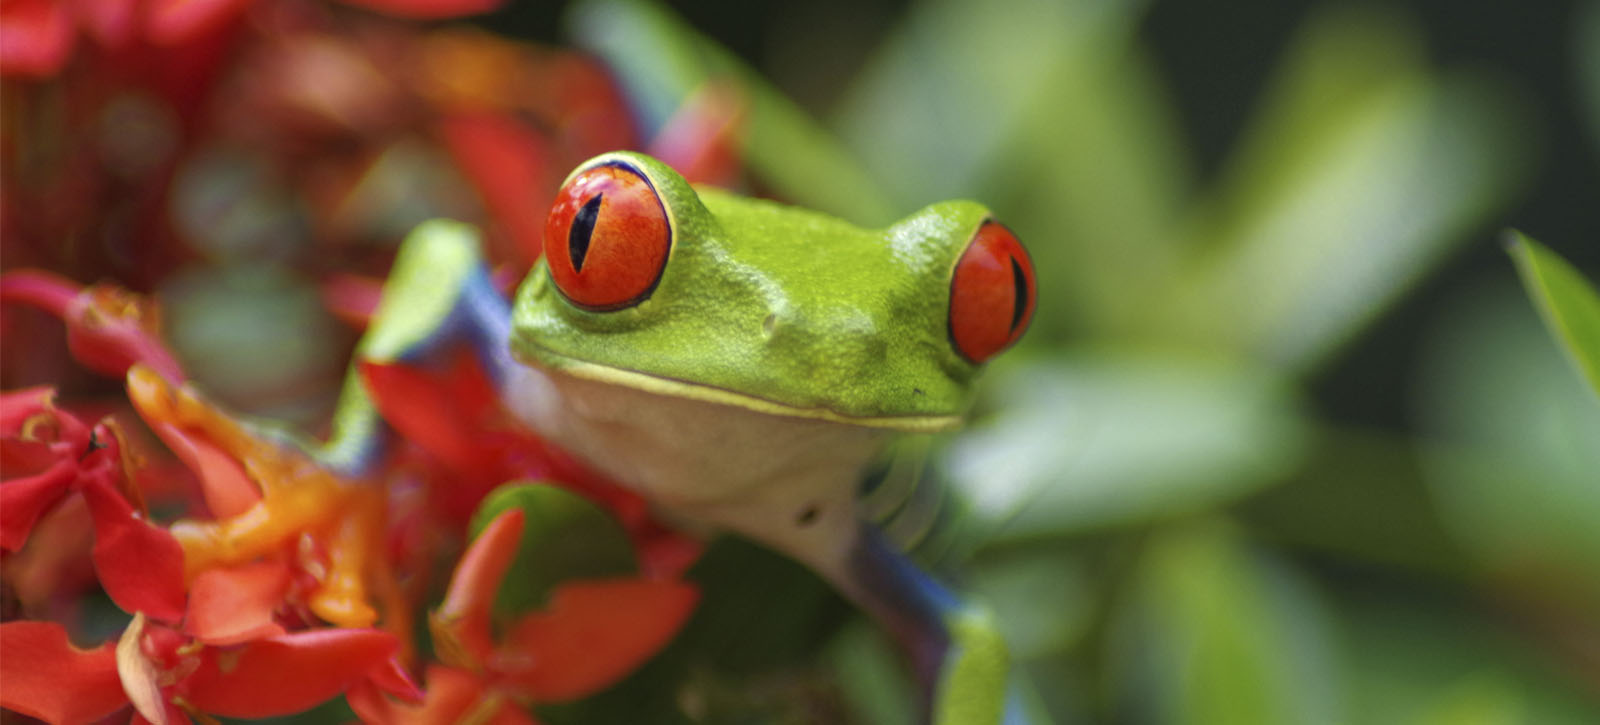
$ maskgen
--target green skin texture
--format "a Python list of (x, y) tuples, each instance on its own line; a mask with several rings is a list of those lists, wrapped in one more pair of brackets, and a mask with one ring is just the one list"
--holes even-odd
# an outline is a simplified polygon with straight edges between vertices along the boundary
[[(674, 238), (662, 276), (649, 298), (628, 309), (595, 312), (571, 304), (556, 290), (542, 258), (517, 294), (513, 316), (513, 348), (518, 355), (548, 367), (625, 384), (644, 384), (659, 392), (714, 400), (770, 412), (810, 416), (902, 430), (935, 430), (957, 427), (979, 368), (955, 351), (948, 333), (949, 282), (954, 264), (990, 211), (975, 202), (953, 201), (933, 204), (883, 230), (862, 229), (820, 213), (690, 185), (664, 164), (642, 154), (619, 152), (595, 158), (574, 172), (620, 160), (643, 172), (663, 200)], [(618, 370), (643, 374), (654, 381), (611, 374)]]

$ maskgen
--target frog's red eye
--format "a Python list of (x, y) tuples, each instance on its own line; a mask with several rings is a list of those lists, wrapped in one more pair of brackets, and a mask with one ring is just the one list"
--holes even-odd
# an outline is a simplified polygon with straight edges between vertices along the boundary
[(671, 244), (671, 231), (664, 205), (648, 180), (637, 170), (618, 161), (590, 168), (573, 177), (559, 192), (545, 225), (544, 248), (552, 280), (560, 292), (575, 305), (593, 310), (612, 310), (634, 305), (649, 297), (661, 277)]
[(951, 281), (949, 334), (958, 352), (973, 363), (982, 363), (1016, 341), (1026, 329), (1031, 319), (1036, 299), (1033, 265), (1026, 251), (1013, 233), (1002, 224), (986, 220), (956, 263)]

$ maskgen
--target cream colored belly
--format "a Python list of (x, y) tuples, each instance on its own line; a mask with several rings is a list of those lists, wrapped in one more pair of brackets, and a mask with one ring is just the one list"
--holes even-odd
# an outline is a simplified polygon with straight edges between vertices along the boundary
[(542, 435), (614, 479), (648, 497), (665, 515), (693, 524), (730, 529), (774, 547), (837, 580), (842, 574), (843, 558), (856, 534), (855, 492), (861, 470), (882, 445), (888, 431), (823, 420), (766, 414), (735, 406), (658, 394), (572, 376), (559, 371), (528, 368), (514, 398), (515, 412)]

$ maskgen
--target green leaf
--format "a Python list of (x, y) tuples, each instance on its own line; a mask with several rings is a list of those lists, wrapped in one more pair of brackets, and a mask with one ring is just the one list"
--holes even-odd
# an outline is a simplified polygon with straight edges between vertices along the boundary
[(914, 706), (918, 696), (904, 666), (901, 652), (881, 630), (864, 619), (858, 618), (835, 636), (824, 653), (825, 660), (833, 671), (837, 673), (842, 695), (859, 722), (886, 725), (910, 725), (916, 721)]
[(1104, 351), (1055, 362), (993, 370), (996, 414), (976, 424), (952, 444), (941, 461), (958, 493), (968, 500), (981, 528), (993, 541), (1036, 538), (1110, 526), (1142, 523), (1214, 507), (1279, 480), (1301, 455), (1304, 425), (1295, 396), (1268, 370), (1172, 353)]
[[(1485, 615), (1481, 606), (1464, 606), (1461, 589), (1432, 590), (1414, 579), (1389, 586), (1367, 577), (1330, 598), (1339, 618), (1349, 723), (1402, 723), (1410, 725), (1497, 725), (1501, 723), (1536, 723), (1540, 725), (1575, 725), (1595, 722), (1596, 700), (1576, 668), (1563, 673), (1559, 656), (1528, 645), (1526, 632), (1506, 628), (1505, 616)], [(1540, 626), (1559, 627), (1561, 623), (1544, 619)], [(1574, 626), (1571, 637), (1584, 630)]]
[(1066, 651), (1083, 640), (1093, 626), (1095, 582), (1081, 553), (1071, 544), (1056, 547), (1040, 546), (1007, 548), (987, 553), (972, 563), (966, 579), (977, 600), (992, 608), (995, 625), (1009, 645), (1012, 657), (1019, 663)]
[(1415, 440), (1396, 432), (1326, 427), (1317, 429), (1297, 474), (1285, 484), (1250, 498), (1238, 509), (1257, 535), (1275, 542), (1313, 550), (1321, 554), (1412, 569), (1439, 576), (1456, 576), (1466, 568), (1467, 554), (1442, 521), (1418, 462)]
[(1225, 172), (1208, 214), (1197, 218), (1193, 236), (1197, 255), (1166, 309), (1166, 330), (1202, 344), (1247, 352), (1301, 370), (1318, 362), (1463, 241), (1474, 224), (1507, 199), (1525, 165), (1527, 149), (1515, 140), (1520, 106), (1507, 90), (1474, 76), (1438, 74), (1423, 66), (1420, 39), (1399, 18), (1369, 10), (1341, 9), (1316, 16), (1292, 50), (1252, 130)]
[(1334, 632), (1321, 597), (1297, 571), (1262, 553), (1248, 548), (1230, 526), (1212, 521), (1164, 530), (1152, 540), (1140, 564), (1132, 605), (1120, 608), (1114, 648), (1127, 655), (1112, 672), (1124, 705), (1131, 716), (1119, 720), (1196, 725), (1260, 725), (1359, 722), (1342, 717), (1341, 687), (1343, 675), (1332, 640)]
[(903, 205), (913, 206), (944, 198), (971, 197), (985, 202), (1027, 243), (1040, 271), (1041, 301), (1029, 340), (1060, 339), (1082, 324), (1113, 327), (1144, 299), (1141, 288), (1162, 289), (1163, 273), (1175, 251), (1171, 229), (1194, 182), (1173, 111), (1148, 60), (1132, 43), (1146, 3), (1133, 0), (1080, 3), (1057, 3), (1013, 0), (985, 3), (937, 0), (914, 4), (844, 98), (835, 117), (842, 135)]
[(1572, 363), (1587, 382), (1591, 390), (1600, 395), (1600, 297), (1593, 286), (1568, 262), (1544, 246), (1516, 231), (1511, 231), (1508, 238), (1508, 247), (1524, 285), (1537, 308), (1546, 326), (1555, 337)]
[(611, 65), (641, 113), (647, 132), (654, 132), (696, 90), (711, 80), (733, 80), (751, 105), (743, 149), (749, 167), (783, 200), (835, 215), (859, 224), (878, 225), (892, 221), (895, 215), (876, 182), (850, 153), (822, 126), (729, 51), (695, 31), (667, 9), (655, 3), (638, 0), (588, 0), (573, 6), (567, 26), (580, 44), (602, 56)]
[(1419, 378), (1419, 424), (1430, 444), (1420, 448), (1423, 474), (1447, 529), (1482, 568), (1527, 590), (1579, 602), (1593, 610), (1600, 601), (1600, 570), (1592, 564), (1600, 547), (1600, 492), (1595, 472), (1600, 470), (1600, 409), (1583, 380), (1574, 374), (1518, 288), (1507, 281), (1499, 285), (1468, 288), (1439, 304), (1448, 316), (1428, 335)]
[(625, 532), (612, 516), (584, 498), (554, 485), (539, 483), (510, 483), (497, 488), (486, 497), (472, 518), (470, 530), (474, 536), (499, 514), (512, 508), (521, 508), (526, 519), (518, 553), (497, 597), (496, 610), (499, 615), (511, 616), (541, 607), (557, 584), (570, 579), (626, 575), (636, 571), (633, 548)]

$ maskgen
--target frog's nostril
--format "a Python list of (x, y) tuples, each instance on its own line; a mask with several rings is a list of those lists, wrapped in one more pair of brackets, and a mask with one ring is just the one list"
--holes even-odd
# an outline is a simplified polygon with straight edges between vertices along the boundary
[(777, 326), (777, 318), (775, 312), (766, 316), (762, 323), (762, 330), (764, 335), (771, 337), (775, 331)]

